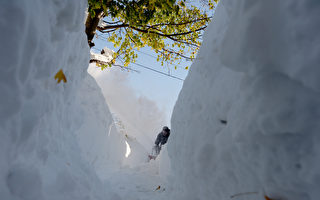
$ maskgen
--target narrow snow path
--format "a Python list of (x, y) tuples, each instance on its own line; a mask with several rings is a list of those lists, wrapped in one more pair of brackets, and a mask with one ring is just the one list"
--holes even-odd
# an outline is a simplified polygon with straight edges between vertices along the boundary
[(140, 200), (159, 199), (164, 199), (166, 192), (166, 187), (167, 183), (166, 182), (165, 177), (161, 177), (158, 172), (158, 165), (159, 163), (155, 161), (152, 161), (148, 163), (143, 163), (138, 166), (133, 168), (127, 167), (122, 168), (110, 174), (105, 180), (109, 183), (108, 187), (114, 192), (119, 195), (120, 199)]
[[(89, 65), (88, 72), (96, 81), (100, 87), (106, 102), (113, 114), (112, 115), (114, 121), (113, 126), (109, 127), (109, 131), (116, 130), (114, 134), (118, 135), (125, 143), (126, 151), (121, 165), (125, 167), (102, 171), (102, 178), (111, 191), (119, 195), (119, 199), (165, 199), (164, 196), (168, 189), (165, 188), (167, 171), (170, 171), (170, 162), (168, 157), (166, 148), (161, 153), (157, 159), (147, 162), (148, 154), (150, 154), (153, 143), (159, 128), (159, 126), (168, 124), (164, 117), (162, 111), (158, 109), (155, 103), (144, 97), (137, 98), (134, 90), (124, 83), (128, 79), (127, 75), (117, 68), (113, 68), (108, 71), (102, 71), (94, 65)], [(108, 134), (108, 137), (112, 136), (112, 134)], [(129, 155), (128, 146), (130, 150)], [(159, 186), (161, 188), (156, 190)]]

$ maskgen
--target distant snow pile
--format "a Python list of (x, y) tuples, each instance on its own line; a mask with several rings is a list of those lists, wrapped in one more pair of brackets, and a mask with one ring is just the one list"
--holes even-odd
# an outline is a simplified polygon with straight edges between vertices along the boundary
[[(62, 0), (46, 1), (26, 0), (24, 1), (1, 1), (0, 5), (1, 49), (0, 58), (1, 62), (0, 75), (0, 131), (1, 135), (0, 144), (0, 199), (11, 200), (64, 200), (75, 199), (79, 200), (118, 199), (117, 195), (112, 193), (99, 179), (95, 172), (101, 173), (120, 165), (125, 154), (125, 144), (123, 140), (112, 126), (112, 119), (100, 90), (93, 78), (87, 74), (87, 70), (89, 59), (89, 51), (84, 30), (84, 14), (87, 4), (86, 0)], [(54, 79), (55, 74), (61, 69), (64, 73), (68, 82), (57, 84)]]
[(205, 34), (204, 42), (185, 82), (172, 116), (172, 135), (167, 146), (175, 180), (174, 184), (176, 193), (172, 199), (192, 200), (197, 199), (220, 199), (253, 200), (264, 199), (263, 194), (273, 199), (306, 200), (318, 200), (320, 196), (320, 122), (320, 25), (320, 2), (315, 0), (302, 1), (250, 0), (223, 0), (218, 6), (213, 20)]

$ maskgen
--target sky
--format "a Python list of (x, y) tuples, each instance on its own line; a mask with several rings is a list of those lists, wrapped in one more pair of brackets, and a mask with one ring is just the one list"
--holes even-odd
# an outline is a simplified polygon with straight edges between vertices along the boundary
[[(154, 102), (165, 114), (169, 122), (171, 114), (179, 93), (183, 85), (183, 81), (172, 77), (167, 76), (139, 66), (139, 64), (162, 72), (166, 74), (170, 74), (174, 76), (184, 80), (188, 73), (188, 70), (184, 69), (184, 67), (192, 65), (190, 61), (182, 60), (177, 69), (175, 71), (174, 66), (161, 66), (161, 63), (156, 61), (156, 55), (150, 48), (147, 47), (140, 49), (140, 52), (137, 52), (138, 56), (136, 64), (130, 64), (129, 67), (139, 72), (132, 71), (128, 72), (124, 71), (127, 75), (125, 80), (127, 85), (133, 90), (137, 98), (144, 97)], [(111, 49), (115, 50), (112, 43), (106, 41), (105, 36), (98, 36), (94, 41), (95, 45), (91, 50), (98, 53), (101, 48), (107, 47)]]

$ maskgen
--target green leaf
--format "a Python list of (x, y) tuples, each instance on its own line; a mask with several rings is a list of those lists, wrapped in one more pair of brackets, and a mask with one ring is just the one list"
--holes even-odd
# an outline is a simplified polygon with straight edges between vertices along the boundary
[[(117, 58), (122, 59), (125, 66), (127, 66), (137, 58), (138, 54), (134, 52), (134, 49), (139, 49), (148, 45), (157, 55), (157, 61), (163, 63), (175, 63), (182, 59), (193, 59), (197, 52), (202, 41), (201, 36), (205, 28), (211, 20), (208, 16), (206, 9), (185, 3), (185, 0), (142, 0), (136, 1), (126, 0), (122, 1), (114, 0), (88, 0), (90, 14), (94, 16), (96, 14), (94, 10), (102, 7), (107, 15), (105, 19), (111, 25), (124, 23), (125, 27), (120, 27), (107, 29), (104, 31), (110, 31), (107, 36), (109, 42), (112, 42), (118, 53)], [(219, 0), (208, 0), (208, 8), (213, 9)], [(120, 21), (120, 23), (115, 22)]]

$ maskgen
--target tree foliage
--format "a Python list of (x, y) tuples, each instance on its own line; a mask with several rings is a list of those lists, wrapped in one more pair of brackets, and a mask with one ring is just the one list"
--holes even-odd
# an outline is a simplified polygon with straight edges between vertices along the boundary
[[(134, 62), (138, 56), (134, 49), (138, 50), (143, 47), (148, 46), (157, 53), (157, 60), (163, 64), (167, 62), (171, 64), (180, 59), (194, 59), (197, 52), (201, 44), (203, 31), (207, 26), (211, 18), (206, 11), (191, 5), (186, 6), (186, 0), (94, 0), (89, 0), (89, 13), (87, 21), (103, 18), (103, 22), (96, 25), (95, 30), (108, 35), (108, 41), (112, 42), (117, 50), (114, 58), (122, 60), (124, 66), (128, 66), (129, 62)], [(213, 9), (218, 0), (208, 0), (209, 9)], [(90, 45), (91, 39), (88, 37), (88, 41)], [(86, 27), (88, 30), (88, 25), (86, 22)]]

